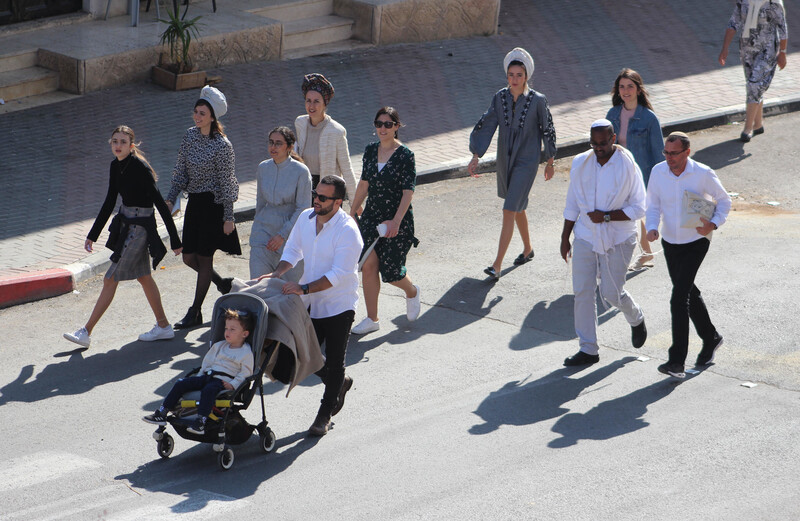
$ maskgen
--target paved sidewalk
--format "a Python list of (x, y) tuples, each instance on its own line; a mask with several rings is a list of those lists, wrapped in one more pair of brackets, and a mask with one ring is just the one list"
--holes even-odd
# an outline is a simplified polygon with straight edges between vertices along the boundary
[[(610, 105), (609, 90), (618, 71), (628, 65), (643, 74), (657, 114), (663, 125), (738, 113), (744, 109), (744, 81), (735, 48), (725, 69), (715, 62), (733, 3), (729, 0), (677, 0), (668, 3), (622, 0), (502, 0), (499, 35), (385, 47), (278, 62), (267, 62), (228, 66), (211, 72), (224, 78), (219, 87), (228, 97), (230, 108), (223, 120), (236, 152), (238, 176), (242, 187), (237, 209), (245, 210), (254, 206), (256, 166), (266, 155), (267, 130), (279, 125), (289, 125), (304, 111), (300, 86), (304, 72), (321, 72), (331, 79), (337, 91), (328, 112), (347, 128), (354, 169), (360, 173), (360, 153), (374, 137), (373, 114), (382, 105), (395, 105), (406, 125), (399, 134), (416, 154), (420, 183), (468, 163), (468, 135), (496, 90), (504, 86), (502, 60), (506, 52), (517, 45), (529, 50), (537, 63), (532, 86), (548, 96), (561, 149), (586, 139), (589, 122), (605, 115)], [(87, 258), (81, 247), (107, 189), (108, 165), (113, 158), (107, 146), (108, 133), (118, 124), (131, 125), (159, 176), (162, 193), (168, 192), (172, 167), (184, 130), (192, 124), (190, 114), (198, 92), (169, 92), (148, 83), (91, 93), (62, 103), (6, 114), (0, 120), (0, 190), (8, 195), (0, 210), (0, 295), (0, 307), (12, 294), (24, 296), (35, 290), (20, 284), (23, 276), (27, 284), (44, 269), (57, 278), (72, 275), (76, 281), (95, 272), (109, 257), (105, 250)], [(789, 65), (776, 76), (766, 100), (786, 108), (788, 100), (800, 99), (800, 67), (795, 62), (800, 46), (789, 40)], [(800, 0), (785, 0), (790, 30), (800, 27)]]

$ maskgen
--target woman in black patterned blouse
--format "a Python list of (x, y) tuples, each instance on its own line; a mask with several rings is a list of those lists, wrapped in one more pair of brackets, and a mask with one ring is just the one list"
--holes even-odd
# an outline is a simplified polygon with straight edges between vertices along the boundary
[(213, 255), (217, 249), (232, 254), (241, 254), (241, 249), (234, 223), (233, 203), (238, 199), (238, 182), (235, 175), (235, 158), (233, 148), (218, 120), (227, 112), (226, 98), (218, 89), (206, 86), (202, 89), (200, 98), (195, 104), (193, 117), (196, 126), (187, 130), (180, 147), (172, 181), (172, 187), (165, 201), (171, 209), (180, 192), (186, 191), (189, 195), (183, 230), (183, 262), (197, 272), (197, 279), (194, 300), (185, 317), (173, 326), (177, 329), (189, 328), (203, 323), (201, 308), (211, 282), (224, 294), (230, 291), (232, 278), (223, 279), (213, 268)]
[[(374, 123), (379, 142), (369, 144), (364, 152), (362, 173), (351, 208), (351, 216), (355, 219), (366, 197), (366, 207), (361, 215), (359, 223), (364, 244), (362, 275), (362, 280), (367, 317), (352, 329), (353, 334), (365, 334), (379, 329), (378, 300), (381, 280), (402, 289), (406, 294), (407, 317), (410, 322), (416, 320), (420, 312), (420, 290), (409, 278), (405, 264), (408, 251), (419, 242), (414, 235), (414, 223), (411, 202), (415, 186), (416, 176), (414, 154), (397, 139), (398, 129), (401, 125), (397, 111), (391, 107), (383, 107), (377, 112)], [(386, 231), (375, 245), (374, 251), (368, 252), (370, 246), (378, 237), (378, 225), (386, 226)]]

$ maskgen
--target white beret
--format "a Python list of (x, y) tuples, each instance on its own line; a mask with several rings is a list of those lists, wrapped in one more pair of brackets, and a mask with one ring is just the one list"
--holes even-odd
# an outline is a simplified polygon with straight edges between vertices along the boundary
[(226, 114), (227, 110), (227, 101), (225, 96), (221, 91), (214, 87), (210, 86), (205, 86), (201, 91), (200, 99), (207, 101), (211, 106), (214, 112), (215, 118), (220, 118)]
[(531, 78), (534, 70), (534, 61), (530, 54), (524, 48), (517, 47), (512, 50), (505, 56), (504, 63), (504, 72), (507, 73), (510, 63), (514, 61), (519, 61), (524, 65), (528, 79)]

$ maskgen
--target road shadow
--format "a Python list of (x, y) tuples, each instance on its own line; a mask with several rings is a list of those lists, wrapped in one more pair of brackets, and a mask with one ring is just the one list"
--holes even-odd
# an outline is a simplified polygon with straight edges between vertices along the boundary
[(677, 386), (694, 376), (687, 374), (686, 380), (679, 380), (672, 378), (667, 378), (624, 396), (603, 402), (585, 413), (571, 413), (559, 418), (551, 430), (562, 436), (547, 443), (549, 448), (565, 448), (575, 445), (581, 440), (605, 440), (634, 432), (650, 425), (643, 417), (650, 405), (668, 396)]
[[(83, 394), (97, 387), (126, 379), (131, 376), (155, 370), (161, 366), (170, 363), (174, 358), (197, 348), (185, 338), (186, 332), (178, 332), (173, 340), (168, 341), (150, 342), (135, 341), (114, 350), (83, 356), (92, 351), (82, 348), (55, 354), (67, 360), (47, 365), (41, 372), (34, 376), (34, 365), (30, 364), (22, 367), (16, 379), (0, 388), (0, 406), (13, 402), (31, 403), (58, 396)], [(180, 368), (188, 364), (187, 370), (201, 363), (183, 360), (176, 363)], [(206, 344), (203, 344), (201, 356), (205, 354)]]
[(753, 154), (744, 151), (744, 143), (737, 139), (732, 139), (697, 150), (692, 155), (692, 159), (707, 165), (715, 170), (719, 170), (727, 166), (735, 164), (746, 159), (750, 158)]
[[(132, 487), (184, 497), (186, 499), (170, 507), (174, 514), (198, 511), (205, 507), (211, 498), (219, 501), (220, 497), (210, 497), (208, 491), (236, 499), (242, 499), (253, 495), (263, 483), (285, 471), (303, 454), (318, 444), (323, 438), (309, 436), (303, 431), (277, 440), (273, 453), (265, 454), (259, 448), (258, 438), (255, 434), (243, 444), (232, 446), (235, 455), (234, 464), (230, 470), (222, 471), (217, 462), (217, 457), (208, 444), (176, 439), (176, 444), (195, 443), (190, 449), (166, 459), (159, 458), (142, 465), (131, 473), (118, 475), (113, 479), (127, 482)], [(154, 442), (152, 454), (156, 455), (156, 446)]]
[[(524, 426), (559, 417), (569, 411), (564, 404), (577, 398), (588, 388), (593, 386), (634, 360), (634, 357), (627, 357), (600, 367), (594, 366), (583, 370), (572, 368), (560, 368), (537, 380), (529, 382), (519, 381), (511, 381), (484, 399), (474, 412), (484, 422), (473, 425), (469, 430), (470, 434), (479, 435), (491, 433), (503, 425)], [(584, 370), (585, 374), (575, 377)]]
[(383, 344), (396, 345), (417, 341), (424, 335), (446, 335), (469, 325), (487, 316), (493, 307), (503, 300), (501, 296), (494, 297), (487, 304), (486, 299), (493, 286), (484, 279), (465, 277), (456, 283), (434, 303), (412, 324), (403, 316), (391, 320), (394, 328), (381, 336), (381, 331), (365, 335), (351, 335), (347, 355), (347, 365), (351, 365), (365, 359), (367, 352)]
[[(541, 335), (531, 334), (531, 330), (540, 331), (559, 336), (565, 339), (577, 339), (574, 323), (574, 295), (566, 294), (553, 301), (541, 301), (536, 303), (523, 321), (519, 332), (514, 335), (509, 343), (509, 349), (517, 351), (531, 349), (551, 340)], [(608, 321), (620, 313), (614, 306), (605, 311), (605, 305), (597, 292), (596, 294), (596, 306), (599, 313), (598, 318), (598, 326)]]

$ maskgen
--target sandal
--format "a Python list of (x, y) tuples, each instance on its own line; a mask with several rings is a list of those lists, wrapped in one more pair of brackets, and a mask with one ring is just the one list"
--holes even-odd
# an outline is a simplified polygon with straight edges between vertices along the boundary
[(524, 264), (530, 261), (534, 258), (534, 253), (533, 248), (530, 253), (526, 256), (522, 252), (513, 262), (514, 266), (519, 266)]
[(640, 255), (637, 259), (635, 263), (629, 267), (629, 271), (637, 271), (646, 268), (651, 268), (654, 266), (653, 261), (653, 255)]
[(492, 265), (483, 270), (485, 274), (489, 276), (492, 281), (496, 281), (499, 280), (499, 275)]

